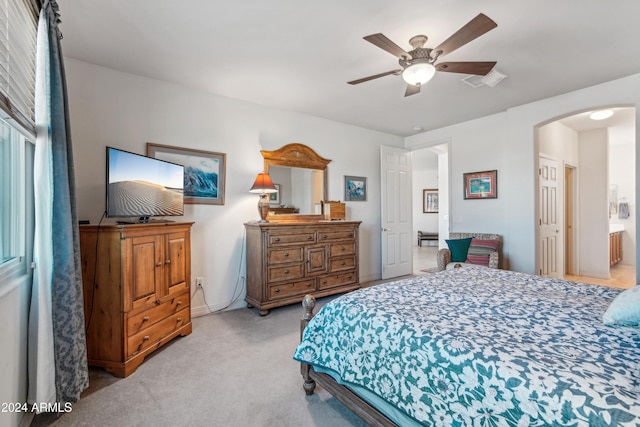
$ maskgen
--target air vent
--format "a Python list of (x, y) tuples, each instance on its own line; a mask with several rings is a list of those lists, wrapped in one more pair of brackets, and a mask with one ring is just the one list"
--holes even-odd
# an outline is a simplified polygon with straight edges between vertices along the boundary
[(494, 68), (488, 74), (484, 76), (476, 75), (470, 75), (460, 80), (464, 83), (472, 87), (477, 88), (484, 86), (494, 87), (507, 76), (501, 73)]

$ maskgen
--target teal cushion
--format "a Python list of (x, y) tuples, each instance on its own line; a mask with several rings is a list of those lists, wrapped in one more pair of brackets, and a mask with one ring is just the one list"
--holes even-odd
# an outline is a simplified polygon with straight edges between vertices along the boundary
[(472, 238), (468, 238), (458, 239), (445, 240), (448, 246), (451, 253), (451, 262), (465, 262), (467, 258), (468, 253)]
[(603, 321), (605, 325), (640, 326), (640, 286), (635, 286), (620, 293), (610, 304), (603, 316)]

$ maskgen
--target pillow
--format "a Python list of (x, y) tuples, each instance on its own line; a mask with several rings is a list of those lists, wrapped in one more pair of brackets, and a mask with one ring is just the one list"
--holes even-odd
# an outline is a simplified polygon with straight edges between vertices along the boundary
[(445, 240), (448, 246), (451, 253), (451, 262), (465, 262), (467, 258), (467, 255), (472, 238), (455, 239)]
[(603, 324), (611, 326), (615, 325), (634, 326), (640, 326), (640, 285), (638, 285), (621, 292), (610, 304), (603, 316)]
[(468, 263), (486, 266), (489, 266), (490, 253), (497, 251), (499, 240), (482, 240), (473, 238), (470, 245), (466, 261)]

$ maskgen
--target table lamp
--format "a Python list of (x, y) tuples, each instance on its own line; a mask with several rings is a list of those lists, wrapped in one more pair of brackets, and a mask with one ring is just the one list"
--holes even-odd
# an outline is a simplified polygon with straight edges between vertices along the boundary
[(278, 191), (274, 185), (270, 177), (267, 173), (262, 172), (258, 174), (253, 185), (249, 191), (252, 193), (256, 193), (260, 194), (260, 198), (258, 202), (258, 210), (261, 218), (260, 223), (268, 222), (267, 218), (266, 220), (269, 209), (269, 193), (274, 193)]

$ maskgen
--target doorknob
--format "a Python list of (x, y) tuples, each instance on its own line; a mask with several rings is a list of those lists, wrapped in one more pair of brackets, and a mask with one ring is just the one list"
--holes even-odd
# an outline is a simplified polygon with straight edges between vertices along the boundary
[(383, 228), (382, 229), (383, 232), (389, 231), (393, 231), (391, 229)]

